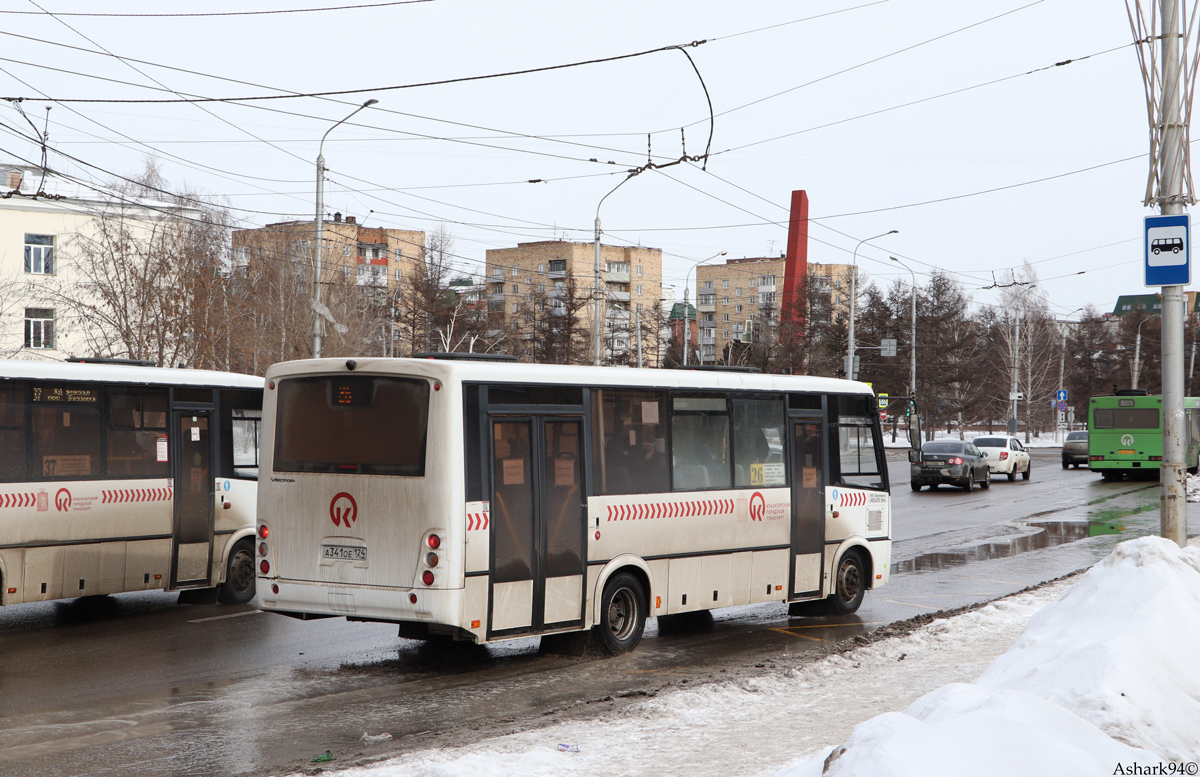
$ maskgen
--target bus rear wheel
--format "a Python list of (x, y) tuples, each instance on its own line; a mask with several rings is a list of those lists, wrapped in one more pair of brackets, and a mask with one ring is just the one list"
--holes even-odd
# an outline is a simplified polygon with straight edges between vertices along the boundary
[(223, 604), (246, 604), (255, 596), (255, 576), (253, 545), (249, 540), (242, 540), (235, 545), (228, 557), (225, 581), (218, 589), (218, 601)]
[(859, 551), (853, 549), (846, 552), (838, 563), (835, 575), (835, 592), (828, 598), (835, 614), (852, 614), (858, 610), (864, 598), (867, 581), (865, 566)]
[(609, 579), (604, 588), (601, 604), (600, 621), (595, 628), (600, 642), (606, 651), (614, 656), (634, 649), (642, 637), (646, 617), (644, 588), (639, 580), (631, 574), (622, 572)]

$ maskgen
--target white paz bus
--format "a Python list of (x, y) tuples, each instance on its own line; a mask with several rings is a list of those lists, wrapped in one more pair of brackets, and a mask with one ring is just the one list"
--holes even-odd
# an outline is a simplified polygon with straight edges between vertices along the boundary
[(359, 358), (300, 361), (274, 365), (266, 375), (258, 517), (258, 608), (301, 617), (333, 616), (399, 623), (401, 637), (430, 638), (441, 635), (482, 643), (513, 637), (593, 629), (606, 649), (617, 654), (639, 643), (645, 618), (760, 602), (816, 602), (825, 598), (838, 614), (856, 611), (866, 590), (887, 583), (890, 563), (890, 495), (875, 398), (866, 384), (832, 379), (738, 373), (535, 365), (472, 360)]
[(254, 595), (253, 536), (255, 526), (258, 426), (261, 416), (263, 378), (199, 370), (158, 368), (131, 364), (0, 361), (0, 601), (2, 605), (156, 589), (177, 590), (217, 587), (222, 602), (248, 602)]

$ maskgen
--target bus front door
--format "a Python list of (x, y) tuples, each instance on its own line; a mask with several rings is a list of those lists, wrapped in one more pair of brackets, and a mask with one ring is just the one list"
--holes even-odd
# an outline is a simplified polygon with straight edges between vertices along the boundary
[(825, 470), (822, 451), (821, 419), (792, 418), (789, 423), (793, 465), (791, 497), (792, 506), (791, 545), (792, 556), (790, 598), (798, 597), (819, 596), (822, 588), (823, 554), (825, 543), (825, 502), (824, 498)]
[(531, 416), (522, 418), (493, 416), (491, 424), (492, 466), (489, 634), (500, 634), (565, 629), (582, 625), (584, 600), (584, 550), (586, 523), (582, 460), (582, 418), (560, 416)]
[(171, 588), (210, 587), (214, 521), (214, 481), (211, 464), (211, 443), (212, 411), (173, 411), (173, 424), (177, 442), (176, 449), (174, 483), (174, 506), (170, 576)]

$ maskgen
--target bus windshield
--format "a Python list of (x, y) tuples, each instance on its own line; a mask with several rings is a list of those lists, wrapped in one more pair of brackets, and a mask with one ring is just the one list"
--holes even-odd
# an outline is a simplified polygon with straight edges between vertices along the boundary
[(280, 381), (276, 425), (274, 470), (280, 472), (325, 472), (414, 476), (424, 476), (429, 393), (428, 382), (416, 379), (365, 375), (290, 378)]

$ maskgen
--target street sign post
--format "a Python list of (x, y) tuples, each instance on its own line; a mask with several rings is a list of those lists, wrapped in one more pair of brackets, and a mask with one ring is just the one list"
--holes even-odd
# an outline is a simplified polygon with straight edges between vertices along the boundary
[(897, 354), (897, 339), (881, 339), (881, 356), (886, 357), (895, 357)]
[(1057, 401), (1064, 402), (1068, 400), (1068, 390), (1063, 389), (1057, 391)]
[(1190, 266), (1190, 215), (1185, 213), (1174, 215), (1157, 215), (1145, 217), (1144, 262), (1144, 284), (1149, 287), (1160, 286), (1187, 285), (1191, 283)]
[(889, 393), (878, 393), (878, 409), (881, 411), (886, 411), (890, 403)]

